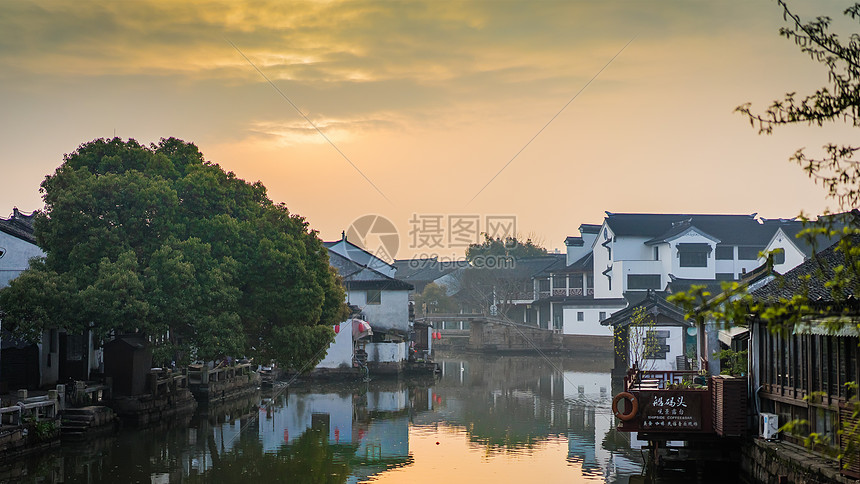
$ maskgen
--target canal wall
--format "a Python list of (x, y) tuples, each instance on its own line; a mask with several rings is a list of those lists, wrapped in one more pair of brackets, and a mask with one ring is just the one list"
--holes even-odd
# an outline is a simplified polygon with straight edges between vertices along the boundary
[(750, 482), (761, 483), (830, 484), (857, 484), (856, 480), (842, 476), (837, 462), (814, 455), (802, 447), (782, 441), (769, 442), (762, 439), (750, 439), (741, 448), (741, 472)]
[(503, 322), (474, 320), (470, 324), (470, 335), (468, 349), (472, 350), (487, 351), (512, 352), (533, 351), (537, 349), (544, 351), (556, 351), (561, 349), (562, 345), (563, 335), (549, 330), (520, 324)]
[(614, 355), (614, 342), (612, 336), (577, 335), (569, 334), (563, 334), (563, 349), (578, 354), (586, 353), (591, 354), (601, 354)]

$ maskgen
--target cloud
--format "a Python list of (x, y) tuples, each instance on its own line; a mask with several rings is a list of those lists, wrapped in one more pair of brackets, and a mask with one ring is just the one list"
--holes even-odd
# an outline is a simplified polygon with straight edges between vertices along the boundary
[(388, 118), (357, 118), (351, 119), (317, 118), (309, 117), (313, 123), (313, 126), (305, 120), (286, 120), (253, 121), (248, 129), (251, 138), (284, 147), (302, 144), (328, 144), (326, 138), (335, 144), (351, 142), (360, 136), (387, 130), (402, 129), (402, 122), (395, 120), (396, 115), (392, 112)]

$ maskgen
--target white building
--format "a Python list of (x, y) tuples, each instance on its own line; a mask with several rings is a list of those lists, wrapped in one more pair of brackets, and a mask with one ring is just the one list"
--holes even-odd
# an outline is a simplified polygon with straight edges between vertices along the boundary
[[(780, 229), (796, 233), (799, 222), (783, 219), (757, 219), (756, 214), (744, 215), (607, 213), (602, 225), (580, 225), (580, 237), (568, 237), (568, 267), (557, 269), (536, 280), (536, 293), (546, 298), (553, 318), (559, 318), (558, 306), (562, 307), (560, 322), (554, 321), (553, 327), (560, 329), (580, 346), (607, 349), (612, 347), (612, 328), (601, 323), (613, 314), (628, 306), (631, 300), (637, 301), (648, 291), (671, 291), (685, 290), (694, 284), (704, 284), (718, 289), (721, 281), (739, 280), (742, 276), (760, 266), (763, 261), (759, 256), (774, 240), (785, 241), (786, 237), (776, 237)], [(794, 263), (797, 254), (790, 248), (785, 251), (787, 263)]]
[(324, 243), (329, 250), (330, 265), (336, 269), (342, 278), (346, 292), (346, 302), (358, 312), (357, 317), (369, 323), (373, 331), (372, 339), (362, 338), (359, 342), (353, 338), (352, 318), (341, 324), (343, 330), (339, 332), (326, 357), (317, 368), (333, 368), (352, 367), (352, 360), (356, 350), (361, 349), (366, 352), (368, 365), (371, 371), (399, 372), (407, 360), (411, 326), (409, 319), (409, 293), (414, 287), (410, 284), (394, 278), (395, 267), (350, 242), (343, 236), (340, 241)]
[[(66, 343), (67, 335), (55, 329), (43, 331), (41, 342), (34, 344), (16, 339), (9, 333), (4, 331), (1, 336), (2, 356), (0, 362), (0, 386), (8, 386), (10, 390), (18, 388), (32, 388), (53, 386), (59, 381), (61, 374), (60, 347), (61, 339)], [(33, 229), (34, 214), (22, 214), (18, 209), (14, 208), (11, 218), (0, 220), (0, 289), (5, 287), (29, 267), (29, 259), (45, 257), (45, 253), (36, 245)], [(94, 350), (88, 347), (91, 357)]]

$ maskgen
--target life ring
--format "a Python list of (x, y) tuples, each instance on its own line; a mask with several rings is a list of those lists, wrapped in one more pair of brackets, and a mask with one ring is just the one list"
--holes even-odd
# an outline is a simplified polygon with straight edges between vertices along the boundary
[[(638, 412), (638, 401), (634, 395), (628, 392), (621, 392), (614, 397), (612, 404), (612, 410), (615, 416), (622, 421), (629, 421), (633, 419)], [(631, 403), (627, 405), (628, 413), (621, 413), (618, 408), (618, 405), (621, 400), (627, 400)]]

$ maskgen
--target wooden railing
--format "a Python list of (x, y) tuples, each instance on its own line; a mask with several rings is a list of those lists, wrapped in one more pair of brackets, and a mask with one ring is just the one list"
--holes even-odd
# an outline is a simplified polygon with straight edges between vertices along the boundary
[(594, 292), (594, 288), (555, 288), (551, 290), (541, 291), (537, 291), (537, 298), (547, 298), (551, 296), (562, 297), (570, 297), (593, 296)]

